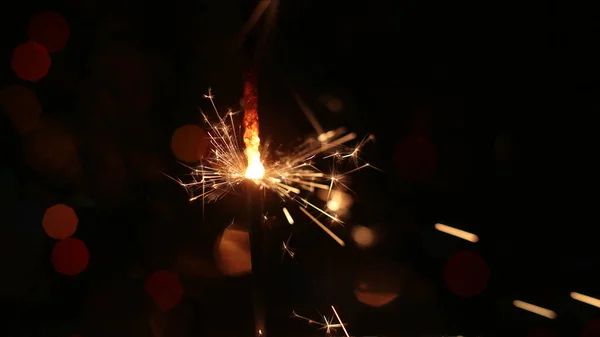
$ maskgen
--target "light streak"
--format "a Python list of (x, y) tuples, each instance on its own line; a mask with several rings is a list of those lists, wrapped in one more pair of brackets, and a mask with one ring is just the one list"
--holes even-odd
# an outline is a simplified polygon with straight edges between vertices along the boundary
[(581, 302), (600, 308), (600, 300), (590, 296), (585, 295), (575, 292), (571, 292), (570, 296), (574, 299)]
[[(326, 206), (329, 199), (321, 206), (309, 201), (304, 193), (311, 193), (317, 190), (323, 190), (329, 197), (333, 189), (342, 189), (349, 190), (344, 181), (344, 176), (365, 168), (376, 168), (369, 164), (356, 164), (361, 160), (358, 156), (360, 148), (375, 137), (368, 136), (353, 147), (346, 145), (356, 138), (356, 134), (347, 132), (342, 128), (326, 132), (320, 135), (306, 138), (295, 151), (282, 154), (275, 158), (268, 152), (268, 146), (261, 147), (258, 126), (257, 102), (255, 93), (247, 93), (254, 88), (245, 87), (245, 111), (243, 123), (245, 127), (242, 138), (241, 126), (238, 121), (238, 113), (230, 110), (223, 114), (218, 111), (214, 102), (214, 97), (210, 89), (205, 98), (209, 99), (216, 118), (211, 120), (204, 111), (199, 110), (208, 128), (207, 132), (210, 143), (210, 153), (195, 167), (186, 166), (191, 171), (187, 182), (171, 177), (189, 192), (190, 201), (201, 199), (204, 203), (218, 200), (228, 194), (237, 192), (245, 181), (250, 179), (263, 188), (277, 195), (282, 201), (295, 205), (311, 220), (340, 245), (345, 246), (344, 242), (316, 217), (324, 216), (330, 219), (332, 223), (341, 224), (345, 223)], [(326, 173), (317, 168), (317, 160), (326, 158), (338, 162), (351, 159), (355, 168), (345, 172), (339, 172), (335, 169)], [(291, 216), (288, 206), (282, 210), (290, 224), (296, 222)], [(307, 208), (317, 212), (317, 216), (310, 213)]]
[(438, 230), (445, 233), (462, 239), (471, 242), (475, 243), (479, 241), (479, 239), (477, 235), (468, 232), (449, 226), (440, 223), (436, 223), (434, 228)]
[(555, 312), (545, 308), (540, 307), (536, 305), (524, 302), (519, 300), (515, 300), (514, 302), (513, 300), (513, 305), (518, 308), (543, 316), (550, 319), (554, 319), (558, 316)]
[(283, 207), (282, 209), (285, 216), (289, 224), (292, 225), (294, 224), (294, 220), (291, 215), (287, 209), (288, 208)]
[(282, 262), (286, 254), (286, 253), (291, 257), (289, 258), (294, 258), (295, 256), (295, 252), (294, 252), (292, 247), (289, 246), (289, 243), (291, 239), (292, 235), (291, 233), (290, 235), (287, 240), (287, 241), (282, 242)]
[(332, 305), (331, 307), (334, 313), (338, 320), (338, 321), (347, 337), (350, 337), (345, 327), (345, 325), (340, 318), (334, 306)]

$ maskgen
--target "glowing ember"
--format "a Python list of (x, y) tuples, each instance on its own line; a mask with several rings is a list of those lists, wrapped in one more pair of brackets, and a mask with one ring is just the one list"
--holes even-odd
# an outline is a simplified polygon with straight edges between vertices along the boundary
[(256, 87), (253, 75), (251, 73), (245, 83), (244, 90), (244, 109), (245, 107), (243, 123), (245, 128), (243, 137), (248, 165), (246, 169), (245, 176), (246, 178), (255, 180), (258, 184), (259, 180), (263, 178), (265, 171), (264, 167), (260, 159), (260, 153), (259, 149), (260, 145), (259, 130)]

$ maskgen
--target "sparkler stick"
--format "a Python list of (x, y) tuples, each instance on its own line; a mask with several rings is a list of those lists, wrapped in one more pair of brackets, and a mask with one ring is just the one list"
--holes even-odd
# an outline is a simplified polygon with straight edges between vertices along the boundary
[(251, 254), (253, 297), (253, 306), (255, 322), (255, 336), (266, 336), (265, 321), (265, 286), (267, 270), (267, 266), (266, 262), (268, 247), (266, 234), (263, 228), (264, 222), (262, 189), (252, 181), (248, 181), (246, 184), (248, 199), (248, 208), (249, 230)]
[(253, 282), (253, 305), (255, 320), (255, 336), (266, 336), (265, 297), (264, 291), (266, 279), (266, 263), (268, 248), (267, 234), (263, 227), (264, 222), (262, 188), (260, 182), (264, 175), (264, 168), (260, 160), (260, 145), (258, 115), (258, 101), (255, 72), (251, 69), (247, 71), (244, 83), (244, 134), (243, 139), (246, 147), (245, 151), (248, 164), (245, 175), (247, 179), (246, 186), (248, 198), (248, 214)]

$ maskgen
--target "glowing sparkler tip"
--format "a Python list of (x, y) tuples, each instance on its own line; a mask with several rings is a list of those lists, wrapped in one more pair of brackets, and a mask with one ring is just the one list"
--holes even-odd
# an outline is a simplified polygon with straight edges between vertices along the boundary
[(260, 161), (260, 157), (257, 155), (249, 159), (249, 165), (246, 170), (245, 175), (246, 179), (251, 179), (256, 181), (260, 180), (264, 177), (265, 171), (263, 164)]

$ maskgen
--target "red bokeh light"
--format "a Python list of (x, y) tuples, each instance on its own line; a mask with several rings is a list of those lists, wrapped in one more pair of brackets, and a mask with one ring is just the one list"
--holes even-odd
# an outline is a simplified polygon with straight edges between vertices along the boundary
[(61, 14), (49, 11), (39, 13), (32, 17), (29, 26), (29, 39), (45, 46), (49, 53), (58, 51), (65, 47), (69, 38), (70, 30), (67, 22)]
[(84, 242), (75, 238), (67, 238), (56, 243), (52, 252), (51, 259), (55, 269), (60, 273), (70, 276), (73, 276), (78, 274), (85, 270), (88, 264), (90, 255)]
[(395, 160), (397, 169), (400, 175), (410, 180), (421, 181), (429, 177), (434, 172), (437, 163), (435, 146), (424, 136), (418, 133), (413, 133), (402, 140), (396, 149), (396, 155)]
[(78, 218), (74, 210), (69, 206), (62, 204), (57, 204), (47, 209), (44, 215), (42, 223), (44, 229), (49, 236), (56, 239), (64, 239), (74, 234), (78, 224)]
[(177, 275), (165, 270), (160, 270), (152, 274), (147, 280), (145, 286), (146, 291), (150, 294), (158, 308), (161, 310), (166, 311), (173, 308), (178, 305), (182, 298), (183, 294), (183, 288)]
[(51, 64), (51, 60), (47, 50), (44, 46), (36, 42), (31, 41), (16, 47), (13, 53), (11, 61), (11, 66), (16, 75), (20, 78), (32, 82), (36, 82), (46, 76)]
[(485, 261), (478, 253), (470, 251), (464, 251), (456, 254), (448, 260), (444, 269), (444, 278), (447, 285), (450, 290), (457, 295), (465, 297), (470, 297), (480, 294), (486, 287), (488, 283), (490, 275), (489, 269)]

